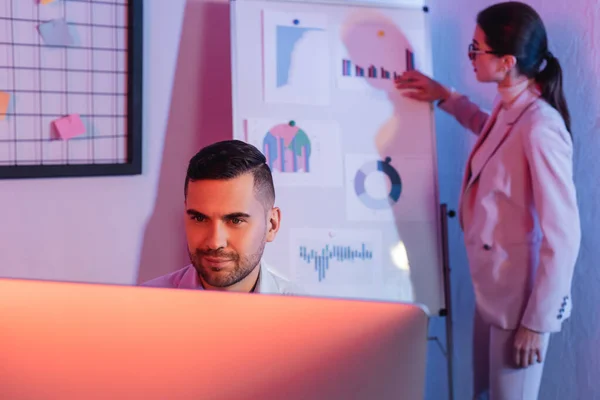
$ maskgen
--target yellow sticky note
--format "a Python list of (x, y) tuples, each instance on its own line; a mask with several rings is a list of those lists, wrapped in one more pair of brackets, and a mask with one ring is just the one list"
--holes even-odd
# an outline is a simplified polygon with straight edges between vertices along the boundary
[(8, 111), (10, 100), (11, 95), (8, 93), (0, 91), (0, 120), (4, 120)]
[(56, 0), (40, 0), (40, 4), (45, 5), (45, 4), (49, 4), (55, 1)]

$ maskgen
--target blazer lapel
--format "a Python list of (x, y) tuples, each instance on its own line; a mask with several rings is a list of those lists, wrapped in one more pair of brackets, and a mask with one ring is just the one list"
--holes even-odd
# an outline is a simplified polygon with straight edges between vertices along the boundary
[(465, 191), (472, 175), (470, 166), (472, 161), (472, 158), (474, 154), (481, 145), (487, 136), (490, 130), (501, 107), (501, 103), (498, 98), (494, 102), (494, 104), (490, 117), (486, 121), (470, 154), (467, 160), (466, 167), (464, 171), (462, 185), (461, 193)]
[(463, 175), (463, 178), (459, 198), (458, 217), (461, 228), (464, 230), (463, 212), (462, 208), (464, 195), (466, 191), (472, 175), (470, 166), (472, 161), (472, 158), (475, 152), (480, 146), (487, 136), (501, 107), (501, 103), (499, 97), (497, 97), (494, 102), (490, 116), (486, 121), (470, 154), (467, 160)]
[[(508, 122), (503, 134), (487, 139), (492, 141), (488, 144), (484, 157), (485, 161), (480, 164), (476, 170), (471, 170), (471, 162), (474, 155), (488, 135), (492, 127), (487, 125), (487, 131), (485, 131), (485, 136), (481, 136), (473, 150), (469, 158), (466, 170), (467, 179), (463, 191), (468, 190), (473, 183), (478, 179), (483, 169), (490, 159), (506, 139), (517, 122), (527, 109), (534, 104), (539, 95), (528, 89), (523, 92), (515, 101), (509, 109), (504, 110), (504, 119)], [(501, 104), (498, 104), (495, 110), (496, 116), (500, 109)]]
[(473, 154), (477, 153), (484, 161), (475, 166), (475, 170), (471, 167), (473, 166), (472, 160), (473, 156), (469, 162), (470, 178), (467, 184), (467, 189), (479, 176), (483, 168), (497, 149), (504, 141), (508, 134), (511, 130), (511, 126), (499, 126), (497, 121), (494, 128), (495, 129), (503, 129), (502, 134), (495, 134), (486, 138), (486, 145), (479, 148), (473, 151)]

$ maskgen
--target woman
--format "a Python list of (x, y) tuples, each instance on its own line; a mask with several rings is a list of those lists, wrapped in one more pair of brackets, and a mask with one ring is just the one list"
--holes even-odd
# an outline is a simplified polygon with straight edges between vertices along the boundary
[(580, 223), (573, 177), (572, 157), (573, 153), (569, 114), (562, 88), (562, 72), (559, 62), (548, 50), (547, 36), (542, 20), (530, 6), (517, 2), (507, 2), (494, 5), (480, 12), (469, 54), (478, 81), (497, 83), (498, 94), (491, 114), (486, 113), (463, 96), (416, 71), (405, 72), (396, 82), (397, 89), (413, 89), (403, 94), (414, 99), (431, 102), (437, 101), (440, 108), (454, 116), (459, 122), (479, 137), (469, 158), (463, 182), (459, 210), (476, 298), (474, 337), (474, 398), (489, 391), (492, 399), (537, 399), (550, 333), (560, 331), (562, 322), (569, 317), (571, 308), (570, 291), (573, 272), (580, 245)]

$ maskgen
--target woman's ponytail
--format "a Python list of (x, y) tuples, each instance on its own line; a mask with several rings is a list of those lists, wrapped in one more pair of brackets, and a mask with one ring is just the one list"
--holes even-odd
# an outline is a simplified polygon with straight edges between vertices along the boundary
[(569, 111), (563, 91), (563, 76), (561, 67), (558, 59), (553, 56), (551, 52), (547, 51), (544, 57), (545, 62), (545, 66), (535, 77), (535, 81), (540, 85), (541, 91), (541, 96), (553, 107), (560, 113), (571, 136), (571, 123)]

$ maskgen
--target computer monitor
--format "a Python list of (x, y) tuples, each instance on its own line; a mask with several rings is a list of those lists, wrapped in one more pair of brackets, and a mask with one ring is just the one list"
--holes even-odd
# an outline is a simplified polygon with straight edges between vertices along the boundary
[(292, 400), (350, 400), (423, 399), (428, 318), (423, 309), (416, 305), (319, 298), (216, 292), (6, 279), (0, 281), (0, 398), (13, 400), (28, 399), (111, 399)]

